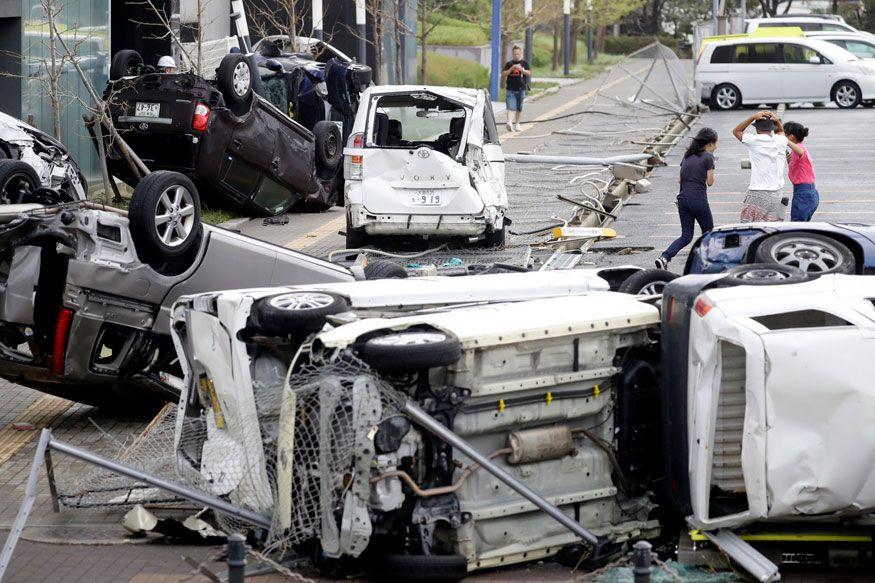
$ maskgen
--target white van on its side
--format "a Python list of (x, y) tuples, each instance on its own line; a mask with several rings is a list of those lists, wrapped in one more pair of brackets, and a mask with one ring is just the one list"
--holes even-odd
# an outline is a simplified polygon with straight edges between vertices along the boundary
[(695, 90), (702, 102), (718, 110), (734, 109), (746, 104), (811, 102), (820, 103), (832, 100), (841, 108), (853, 108), (863, 102), (875, 99), (875, 68), (872, 64), (829, 42), (810, 38), (786, 38), (748, 37), (708, 43), (700, 54), (695, 71)]

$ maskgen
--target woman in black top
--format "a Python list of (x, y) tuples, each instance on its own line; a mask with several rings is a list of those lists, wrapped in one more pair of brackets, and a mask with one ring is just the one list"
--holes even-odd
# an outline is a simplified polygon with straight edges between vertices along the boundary
[(694, 221), (698, 223), (703, 234), (713, 229), (713, 220), (707, 197), (707, 188), (713, 185), (715, 162), (713, 154), (718, 145), (718, 136), (714, 130), (706, 127), (700, 130), (685, 153), (681, 166), (679, 182), (680, 186), (677, 203), (682, 233), (655, 261), (657, 268), (666, 269), (672, 258), (684, 247), (692, 241), (694, 230)]

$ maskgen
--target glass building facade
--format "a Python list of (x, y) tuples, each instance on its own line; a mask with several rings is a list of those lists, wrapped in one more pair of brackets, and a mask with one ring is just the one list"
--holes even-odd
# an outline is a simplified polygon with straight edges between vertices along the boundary
[[(109, 36), (110, 6), (109, 0), (23, 0), (21, 16), (22, 27), (21, 48), (21, 117), (50, 135), (55, 135), (55, 123), (51, 97), (54, 92), (60, 105), (60, 141), (66, 145), (72, 157), (78, 162), (90, 184), (98, 183), (99, 169), (96, 151), (88, 135), (82, 119), (83, 114), (89, 114), (92, 100), (71, 59), (66, 53), (61, 40), (66, 44), (75, 61), (84, 72), (99, 96), (106, 86), (110, 60), (110, 40)], [(60, 39), (55, 38), (53, 48), (47, 9), (51, 9)]]

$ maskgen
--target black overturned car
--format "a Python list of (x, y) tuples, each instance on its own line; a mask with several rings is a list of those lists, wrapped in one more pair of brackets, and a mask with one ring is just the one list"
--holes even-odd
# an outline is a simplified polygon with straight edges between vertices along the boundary
[[(145, 65), (136, 51), (124, 50), (114, 55), (108, 84), (103, 97), (118, 133), (150, 170), (168, 170), (181, 173), (190, 178), (206, 202), (234, 208), (254, 216), (277, 215), (291, 210), (322, 211), (336, 204), (342, 191), (342, 124), (328, 119), (317, 119), (309, 128), (290, 118), (288, 103), (273, 103), (265, 97), (260, 73), (254, 58), (235, 53), (226, 54), (216, 70), (215, 81), (193, 73), (160, 73)], [(134, 187), (141, 178), (120, 148), (110, 137), (109, 128), (101, 128), (109, 173)], [(92, 120), (87, 126), (97, 147), (97, 128)], [(333, 65), (347, 73), (343, 64)]]

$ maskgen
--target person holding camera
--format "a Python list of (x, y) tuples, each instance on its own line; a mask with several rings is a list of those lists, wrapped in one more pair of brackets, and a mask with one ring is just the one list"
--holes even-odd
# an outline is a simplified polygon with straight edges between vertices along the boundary
[(512, 60), (505, 63), (501, 74), (505, 81), (507, 122), (506, 127), (509, 132), (520, 131), (520, 125), (523, 103), (531, 74), (530, 65), (522, 57), (522, 49), (518, 46), (514, 46), (512, 50)]

